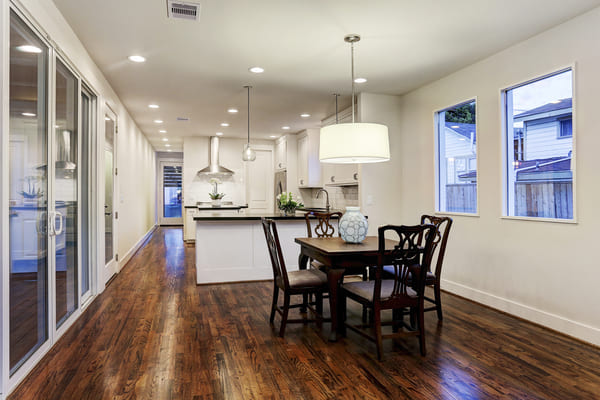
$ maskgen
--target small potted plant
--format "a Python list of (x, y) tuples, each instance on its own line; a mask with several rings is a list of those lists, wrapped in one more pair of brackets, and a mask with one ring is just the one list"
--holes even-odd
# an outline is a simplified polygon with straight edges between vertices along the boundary
[(218, 189), (218, 185), (222, 183), (219, 179), (215, 178), (211, 178), (209, 182), (213, 185), (213, 191), (208, 193), (211, 199), (212, 205), (212, 207), (219, 207), (221, 206), (221, 202), (222, 198), (226, 195), (223, 193), (219, 193)]
[(291, 215), (295, 213), (296, 209), (303, 206), (302, 202), (298, 200), (298, 201), (294, 200), (292, 192), (284, 192), (277, 196), (277, 202), (279, 210), (285, 215)]

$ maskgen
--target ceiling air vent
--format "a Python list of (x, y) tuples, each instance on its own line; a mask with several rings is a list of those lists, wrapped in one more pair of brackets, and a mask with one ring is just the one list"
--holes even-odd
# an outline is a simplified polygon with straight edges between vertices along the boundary
[(195, 21), (199, 20), (200, 10), (200, 4), (195, 3), (178, 1), (174, 0), (167, 0), (168, 12), (168, 18), (179, 19), (193, 20)]

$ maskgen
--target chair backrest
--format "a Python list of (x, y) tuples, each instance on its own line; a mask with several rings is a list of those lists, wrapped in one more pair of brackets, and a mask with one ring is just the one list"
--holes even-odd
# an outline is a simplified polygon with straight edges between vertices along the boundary
[(432, 260), (432, 265), (435, 265), (435, 275), (436, 279), (440, 279), (443, 261), (449, 234), (453, 221), (450, 217), (442, 217), (427, 215), (421, 215), (421, 224), (433, 224), (436, 228), (436, 235), (434, 241), (434, 257)]
[(283, 254), (281, 248), (277, 230), (275, 221), (263, 218), (261, 220), (271, 261), (275, 283), (279, 277), (283, 282), (285, 289), (289, 288), (289, 282)]
[[(374, 301), (380, 300), (382, 273), (383, 266), (394, 266), (394, 285), (390, 297), (382, 300), (392, 302), (396, 299), (407, 298), (407, 290), (409, 281), (412, 289), (416, 291), (421, 299), (424, 293), (427, 272), (430, 265), (434, 250), (433, 244), (436, 230), (435, 226), (430, 224), (411, 226), (397, 226), (391, 225), (383, 226), (378, 229), (378, 265), (375, 269), (375, 276)], [(386, 232), (394, 232), (398, 242), (391, 251), (386, 249)]]
[(311, 220), (314, 220), (309, 216), (314, 216), (314, 219), (316, 219), (316, 224), (314, 228), (314, 233), (318, 238), (325, 237), (333, 237), (337, 230), (337, 234), (339, 237), (339, 229), (335, 229), (335, 228), (331, 222), (332, 217), (338, 216), (338, 222), (342, 215), (342, 212), (321, 213), (312, 211), (305, 214), (305, 218), (307, 227), (307, 231), (308, 237), (313, 237), (313, 230), (311, 224)]

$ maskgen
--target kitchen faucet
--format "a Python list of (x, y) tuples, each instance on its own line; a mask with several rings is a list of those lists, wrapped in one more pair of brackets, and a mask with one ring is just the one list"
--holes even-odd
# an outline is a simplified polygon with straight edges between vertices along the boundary
[(323, 192), (326, 194), (326, 211), (329, 212), (330, 208), (329, 198), (329, 194), (328, 194), (327, 190), (323, 189), (319, 189), (316, 195), (317, 200), (318, 199), (320, 194)]

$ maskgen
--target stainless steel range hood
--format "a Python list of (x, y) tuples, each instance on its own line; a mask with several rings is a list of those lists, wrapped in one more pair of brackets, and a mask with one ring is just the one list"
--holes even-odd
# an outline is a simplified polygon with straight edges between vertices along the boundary
[(233, 175), (234, 172), (224, 167), (219, 164), (219, 138), (214, 136), (210, 138), (209, 161), (209, 166), (206, 167), (197, 172), (198, 174), (207, 175), (217, 175), (226, 176)]

